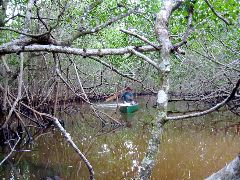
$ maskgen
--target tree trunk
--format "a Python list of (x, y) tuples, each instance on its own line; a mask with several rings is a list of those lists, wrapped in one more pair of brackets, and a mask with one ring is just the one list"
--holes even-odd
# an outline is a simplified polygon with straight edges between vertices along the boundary
[(213, 174), (207, 178), (205, 179), (208, 180), (235, 180), (240, 179), (240, 156), (239, 154), (236, 158), (223, 168), (217, 172)]
[(169, 83), (170, 61), (170, 57), (171, 49), (172, 45), (169, 38), (168, 27), (167, 28), (169, 18), (174, 8), (177, 4), (170, 0), (163, 0), (163, 4), (161, 9), (156, 18), (155, 29), (155, 33), (157, 37), (158, 42), (162, 45), (161, 52), (161, 61), (157, 64), (159, 64), (159, 71), (160, 85), (159, 83), (160, 90), (158, 91), (157, 104), (158, 110), (155, 122), (154, 121), (152, 132), (151, 131), (152, 136), (148, 143), (148, 147), (147, 152), (141, 164), (140, 170), (137, 178), (145, 180), (150, 178), (154, 166), (156, 161), (159, 149), (160, 144), (160, 140), (163, 132), (163, 127), (166, 122), (167, 113), (168, 97)]

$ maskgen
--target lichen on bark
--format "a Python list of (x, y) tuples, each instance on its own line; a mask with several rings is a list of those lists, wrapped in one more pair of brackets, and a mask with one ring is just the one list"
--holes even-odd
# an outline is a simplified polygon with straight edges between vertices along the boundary
[(169, 36), (168, 28), (168, 24), (169, 18), (172, 12), (178, 3), (181, 3), (181, 1), (166, 0), (162, 0), (162, 5), (161, 9), (157, 15), (155, 25), (155, 33), (158, 41), (161, 46), (161, 57), (159, 61), (159, 76), (161, 80), (159, 84), (159, 87), (157, 103), (157, 113), (155, 121), (153, 122), (153, 126), (150, 139), (148, 143), (148, 147), (147, 152), (141, 164), (137, 179), (150, 179), (151, 173), (152, 175), (153, 168), (156, 162), (160, 146), (162, 133), (163, 133), (163, 127), (166, 122), (167, 114), (168, 96), (167, 96), (169, 88), (169, 84), (170, 62), (170, 57), (172, 45)]

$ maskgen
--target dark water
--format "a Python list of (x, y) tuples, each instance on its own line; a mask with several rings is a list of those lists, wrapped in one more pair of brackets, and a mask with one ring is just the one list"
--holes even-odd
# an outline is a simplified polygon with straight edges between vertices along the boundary
[[(125, 124), (126, 126), (117, 128), (116, 124), (112, 123), (106, 116), (101, 115), (102, 119), (110, 124), (103, 127), (97, 118), (90, 115), (88, 107), (81, 106), (77, 104), (64, 107), (66, 113), (61, 113), (58, 115), (66, 120), (66, 128), (80, 149), (87, 157), (94, 169), (96, 179), (104, 180), (121, 179), (132, 179), (136, 173), (147, 147), (147, 142), (150, 136), (151, 122), (154, 118), (154, 113), (155, 109), (146, 107), (143, 99), (141, 99), (141, 110), (131, 115), (122, 115), (115, 111), (114, 104), (103, 105), (99, 104), (98, 107)], [(218, 112), (206, 116), (185, 121), (171, 122), (167, 123), (163, 136), (157, 163), (154, 169), (152, 179), (202, 179), (221, 168), (227, 163), (236, 157), (240, 149), (240, 119), (232, 114), (225, 112)], [(89, 175), (88, 171), (84, 163), (80, 161), (77, 155), (65, 141), (61, 135), (57, 130), (52, 130), (37, 138), (36, 142), (27, 148), (32, 152), (19, 153), (12, 159), (0, 167), (0, 179), (41, 179), (56, 176), (66, 179), (74, 180), (77, 179), (88, 179)], [(187, 108), (182, 103), (180, 110)], [(173, 103), (174, 110), (176, 112), (176, 107)], [(4, 156), (0, 154), (1, 160)]]

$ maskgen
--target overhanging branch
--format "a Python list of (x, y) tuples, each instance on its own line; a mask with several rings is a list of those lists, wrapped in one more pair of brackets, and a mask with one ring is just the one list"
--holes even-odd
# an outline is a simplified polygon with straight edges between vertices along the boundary
[(226, 104), (232, 99), (233, 99), (237, 91), (239, 86), (240, 86), (240, 79), (238, 79), (238, 80), (230, 95), (223, 101), (219, 103), (213, 107), (207, 110), (200, 112), (190, 114), (179, 116), (167, 117), (167, 120), (180, 120), (188, 118), (197, 117), (205, 115), (217, 110), (218, 109), (222, 107)]
[(50, 52), (61, 53), (77, 55), (80, 55), (84, 57), (95, 56), (99, 56), (99, 57), (107, 55), (123, 55), (128, 53), (132, 53), (130, 49), (136, 49), (140, 52), (149, 52), (156, 51), (156, 48), (155, 48), (151, 46), (139, 46), (141, 47), (129, 46), (120, 48), (98, 49), (92, 49), (76, 48), (63, 46), (49, 45), (29, 45), (25, 46), (19, 45), (15, 45), (12, 43), (8, 45), (6, 45), (0, 46), (0, 55), (5, 54), (17, 53), (24, 52), (39, 52), (43, 51)]

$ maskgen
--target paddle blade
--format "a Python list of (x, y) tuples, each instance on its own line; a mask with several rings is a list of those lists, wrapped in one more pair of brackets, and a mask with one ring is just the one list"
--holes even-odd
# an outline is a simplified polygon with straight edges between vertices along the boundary
[(109, 97), (105, 100), (107, 102), (113, 100), (117, 98), (118, 94), (115, 94)]

